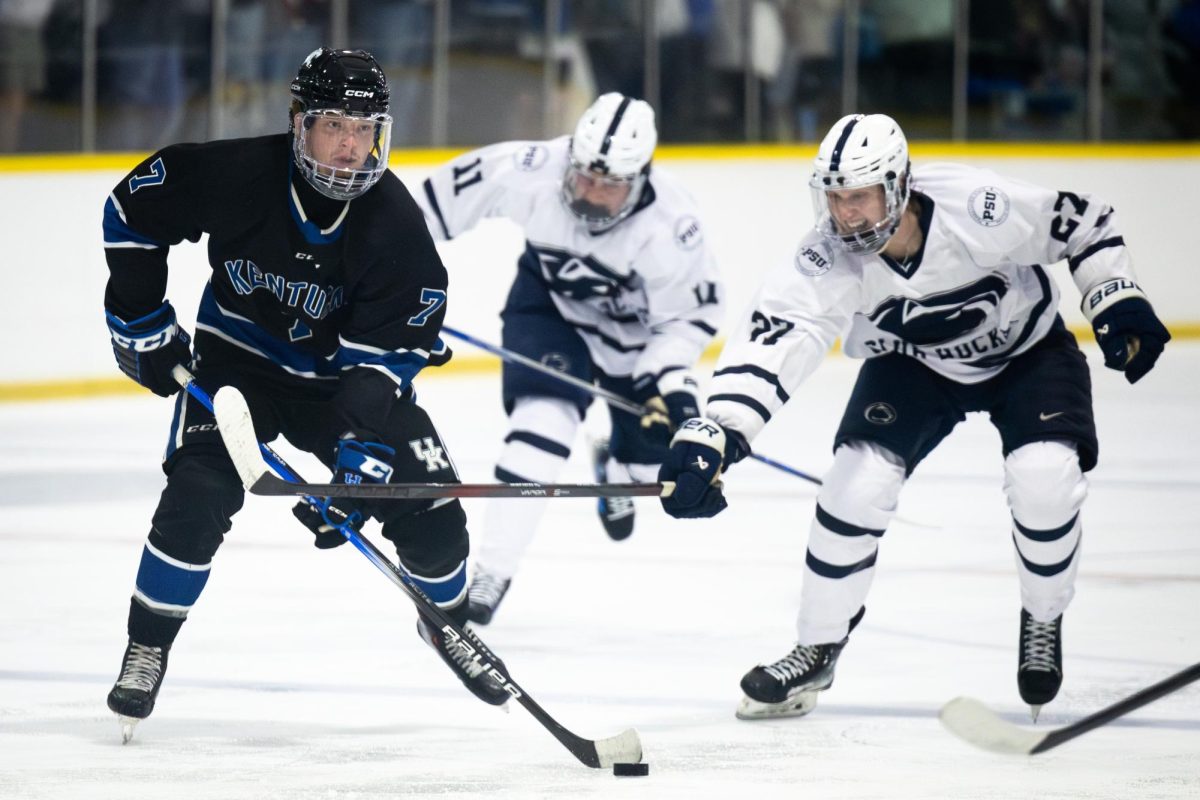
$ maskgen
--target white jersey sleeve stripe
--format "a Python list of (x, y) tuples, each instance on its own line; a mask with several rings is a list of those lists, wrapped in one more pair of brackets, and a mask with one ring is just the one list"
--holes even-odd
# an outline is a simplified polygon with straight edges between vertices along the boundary
[(1124, 247), (1125, 244), (1122, 236), (1114, 236), (1095, 243), (1089, 246), (1078, 254), (1070, 257), (1068, 261), (1070, 272), (1073, 275), (1085, 260), (1099, 251), (1109, 248), (1116, 247)]
[(755, 365), (747, 364), (742, 364), (722, 368), (714, 372), (713, 377), (734, 374), (748, 374), (768, 383), (775, 389), (775, 394), (784, 404), (791, 398), (783, 387), (778, 375)]
[(767, 407), (754, 398), (747, 395), (730, 393), (709, 395), (707, 404), (710, 408), (715, 404), (723, 401), (737, 403), (750, 409), (762, 418), (764, 424), (770, 421), (772, 413)]

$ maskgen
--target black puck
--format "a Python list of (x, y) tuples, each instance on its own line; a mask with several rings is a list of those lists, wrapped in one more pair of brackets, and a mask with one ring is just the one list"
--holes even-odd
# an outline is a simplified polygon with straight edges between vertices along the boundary
[(631, 777), (636, 776), (638, 777), (649, 775), (649, 763), (614, 763), (612, 769), (614, 776)]

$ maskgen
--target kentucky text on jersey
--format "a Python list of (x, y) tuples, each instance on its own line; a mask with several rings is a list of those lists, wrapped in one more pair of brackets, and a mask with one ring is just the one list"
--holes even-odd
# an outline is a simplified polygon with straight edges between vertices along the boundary
[(279, 301), (292, 308), (300, 306), (304, 312), (318, 321), (344, 305), (344, 291), (342, 286), (321, 287), (316, 284), (302, 281), (290, 281), (281, 275), (269, 272), (264, 273), (248, 258), (224, 261), (225, 269), (235, 291), (240, 295), (248, 295), (258, 289), (265, 289), (274, 294)]

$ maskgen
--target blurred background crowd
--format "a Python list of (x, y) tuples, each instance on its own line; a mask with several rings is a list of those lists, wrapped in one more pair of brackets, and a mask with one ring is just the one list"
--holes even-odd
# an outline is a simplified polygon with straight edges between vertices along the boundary
[(0, 152), (148, 151), (174, 141), (257, 135), (286, 129), (287, 84), (305, 55), (319, 45), (367, 48), (382, 62), (392, 85), (393, 147), (470, 146), (506, 139), (541, 138), (565, 133), (597, 93), (613, 90), (645, 98), (657, 109), (662, 142), (813, 142), (846, 111), (885, 112), (897, 118), (911, 138), (951, 140), (1175, 140), (1200, 138), (1200, 0), (0, 0)]

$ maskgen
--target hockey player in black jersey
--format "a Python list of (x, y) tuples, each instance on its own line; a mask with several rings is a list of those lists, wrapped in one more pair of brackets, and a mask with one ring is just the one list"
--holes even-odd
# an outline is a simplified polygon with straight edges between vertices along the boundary
[[(171, 369), (186, 364), (209, 394), (226, 384), (238, 387), (247, 399), (260, 441), (282, 436), (329, 465), (337, 482), (384, 481), (457, 482), (457, 476), (431, 418), (415, 401), (411, 380), (427, 364), (444, 364), (451, 354), (438, 337), (446, 310), (447, 276), (418, 208), (404, 185), (387, 168), (391, 122), (386, 77), (365, 51), (320, 49), (307, 56), (292, 84), (288, 133), (256, 138), (169, 146), (147, 158), (115, 187), (103, 210), (105, 251), (110, 273), (104, 303), (117, 363), (129, 377), (165, 398), (180, 392)], [(214, 556), (243, 501), (242, 487), (209, 412), (181, 392), (177, 397), (163, 467), (167, 480), (141, 557), (128, 619), (128, 648), (107, 705), (121, 717), (127, 733), (152, 711), (177, 634), (205, 585)], [(424, 592), (459, 623), (466, 623), (466, 518), (458, 500), (336, 503), (356, 527), (375, 516), (396, 548), (401, 563)], [(195, 242), (206, 232), (211, 273), (197, 313), (194, 347), (165, 294), (168, 249), (186, 239)], [(509, 694), (442, 638), (439, 628), (420, 618), (417, 629), (473, 693), (491, 704), (502, 704)], [(294, 513), (315, 534), (315, 546), (326, 549), (346, 541), (320, 510), (301, 504)]]
[(846, 116), (833, 127), (819, 147), (810, 184), (818, 223), (801, 241), (794, 258), (770, 275), (724, 348), (711, 383), (707, 414), (681, 424), (659, 478), (676, 481), (675, 493), (662, 504), (676, 517), (712, 517), (726, 506), (718, 476), (750, 451), (748, 445), (842, 336), (845, 354), (865, 359), (835, 438), (834, 463), (826, 474), (809, 534), (795, 647), (783, 659), (751, 669), (742, 680), (741, 719), (805, 714), (833, 680), (836, 661), (864, 610), (880, 541), (896, 510), (897, 497), (908, 476), (969, 412), (986, 412), (1000, 435), (1021, 595), (1017, 664), (1018, 691), (1034, 712), (1056, 697), (1062, 681), (1062, 618), (1074, 594), (1087, 478), (1098, 457), (1089, 367), (1058, 312), (1059, 290), (1045, 267), (1065, 259), (1107, 366), (1122, 371), (1131, 384), (1150, 372), (1170, 337), (1139, 286), (1112, 207), (1085, 193), (1051, 190), (966, 165), (938, 163), (911, 169), (905, 137), (894, 119), (879, 114)]

